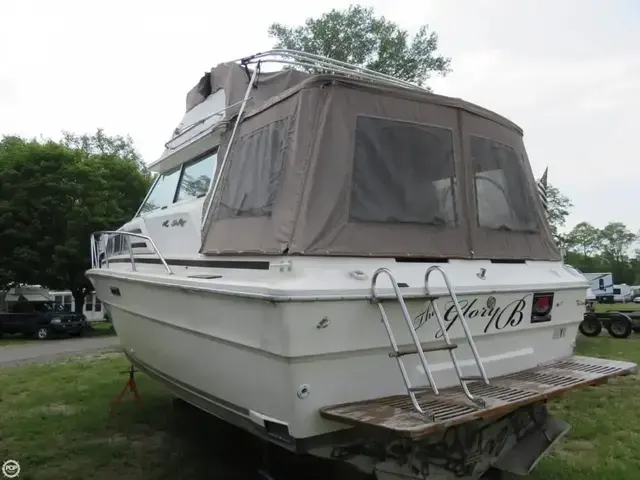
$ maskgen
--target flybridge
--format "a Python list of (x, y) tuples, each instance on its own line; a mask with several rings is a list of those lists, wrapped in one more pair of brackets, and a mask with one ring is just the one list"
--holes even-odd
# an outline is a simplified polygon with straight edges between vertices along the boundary
[(280, 254), (454, 258), (530, 260), (562, 259), (551, 236), (524, 148), (521, 129), (498, 114), (458, 99), (436, 95), (416, 86), (361, 73), (308, 75), (294, 70), (260, 73), (260, 57), (251, 57), (257, 68), (251, 71), (244, 62), (219, 65), (209, 77), (225, 90), (228, 117), (238, 119), (221, 138), (216, 177), (204, 202), (201, 254)]
[[(217, 131), (230, 128), (225, 119), (234, 117), (244, 105), (248, 110), (298, 84), (311, 75), (301, 70), (338, 74), (351, 78), (367, 80), (377, 84), (396, 86), (428, 93), (425, 89), (387, 75), (316, 55), (292, 50), (276, 49), (220, 64), (205, 74), (186, 96), (186, 108), (184, 117), (165, 146), (165, 151), (160, 158), (149, 166), (152, 171), (163, 172), (185, 160), (201, 153), (203, 149), (191, 148), (187, 155), (180, 155), (180, 151), (206, 137), (210, 140), (215, 139)], [(245, 99), (244, 89), (236, 90), (235, 86), (250, 80), (255, 70), (258, 76), (252, 94)]]
[[(549, 229), (540, 195), (527, 160), (520, 128), (500, 115), (459, 99), (436, 95), (414, 85), (387, 76), (295, 52), (274, 51), (219, 65), (206, 74), (188, 95), (185, 118), (155, 168), (164, 172), (158, 182), (190, 161), (214, 155), (213, 174), (204, 198), (201, 226), (201, 254), (310, 255), (383, 256), (411, 258), (529, 260), (558, 260), (562, 258)], [(260, 67), (267, 62), (293, 62), (306, 68), (332, 72), (314, 75), (295, 69), (265, 72)]]

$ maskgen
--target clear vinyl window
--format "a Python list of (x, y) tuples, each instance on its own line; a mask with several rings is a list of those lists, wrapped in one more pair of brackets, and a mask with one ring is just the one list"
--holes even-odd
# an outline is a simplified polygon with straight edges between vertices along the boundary
[(285, 118), (266, 125), (244, 136), (239, 138), (231, 153), (228, 177), (220, 202), (219, 218), (251, 217), (270, 216), (272, 211), (283, 175), (284, 161), (284, 151), (289, 125), (289, 118)]
[(476, 198), (478, 226), (486, 228), (508, 231), (536, 231), (538, 227), (535, 214), (535, 206), (529, 194), (529, 186), (526, 179), (522, 164), (515, 150), (509, 146), (493, 140), (477, 136), (470, 136), (470, 150), (474, 175), (474, 185)]
[(455, 213), (453, 139), (451, 130), (444, 128), (382, 118), (358, 116), (356, 126), (350, 210), (350, 220), (358, 222), (409, 223), (438, 226), (445, 225), (454, 225), (457, 221)]

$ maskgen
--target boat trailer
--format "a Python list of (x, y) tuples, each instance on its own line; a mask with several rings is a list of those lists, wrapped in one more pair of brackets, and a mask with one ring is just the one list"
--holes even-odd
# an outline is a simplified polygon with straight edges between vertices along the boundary
[(584, 313), (584, 317), (579, 327), (580, 332), (584, 335), (590, 337), (598, 336), (602, 332), (603, 328), (614, 338), (627, 338), (634, 332), (640, 332), (640, 310), (621, 309), (602, 312), (596, 312), (594, 307), (590, 305)]

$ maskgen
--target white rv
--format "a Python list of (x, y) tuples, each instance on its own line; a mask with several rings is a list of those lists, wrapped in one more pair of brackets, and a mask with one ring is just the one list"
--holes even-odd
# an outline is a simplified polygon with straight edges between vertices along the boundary
[(624, 303), (632, 301), (634, 297), (634, 293), (632, 289), (629, 285), (625, 284), (616, 284), (613, 286), (614, 302), (620, 302)]
[(614, 303), (614, 288), (613, 277), (611, 273), (583, 273), (584, 277), (590, 282), (590, 287), (600, 303)]

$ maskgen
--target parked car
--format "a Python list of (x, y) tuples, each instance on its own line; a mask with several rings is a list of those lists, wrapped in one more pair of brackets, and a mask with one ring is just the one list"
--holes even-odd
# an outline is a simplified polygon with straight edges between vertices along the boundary
[(43, 340), (57, 334), (65, 334), (73, 336), (81, 336), (86, 329), (87, 321), (84, 315), (66, 311), (61, 305), (54, 302), (44, 300), (42, 301), (19, 301), (13, 304), (6, 313), (0, 313), (0, 334), (22, 334), (29, 337), (34, 337)]

